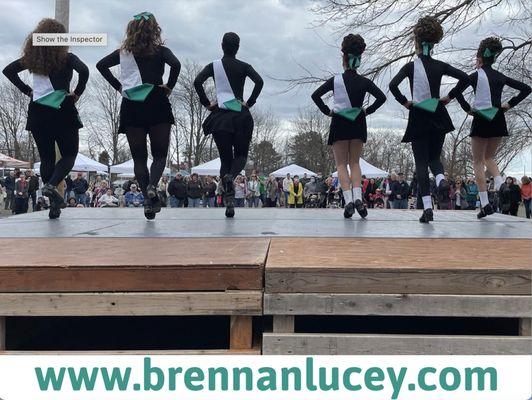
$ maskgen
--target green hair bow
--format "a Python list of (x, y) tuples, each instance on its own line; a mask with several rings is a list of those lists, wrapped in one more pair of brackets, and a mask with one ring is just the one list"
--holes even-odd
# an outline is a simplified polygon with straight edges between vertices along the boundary
[(433, 47), (433, 43), (427, 42), (422, 42), (422, 51), (424, 56), (428, 56), (430, 53), (430, 51)]
[(143, 19), (147, 21), (153, 16), (153, 14), (149, 12), (142, 12), (142, 13), (135, 15), (134, 18), (137, 21), (141, 21), (139, 20)]
[(360, 55), (356, 55), (348, 53), (348, 65), (350, 69), (355, 69), (359, 67), (361, 63), (361, 59)]
[(486, 48), (483, 53), (483, 57), (486, 58), (494, 57), (493, 58), (493, 60), (496, 61), (496, 60), (499, 55), (499, 53), (497, 52), (493, 52), (488, 48)]

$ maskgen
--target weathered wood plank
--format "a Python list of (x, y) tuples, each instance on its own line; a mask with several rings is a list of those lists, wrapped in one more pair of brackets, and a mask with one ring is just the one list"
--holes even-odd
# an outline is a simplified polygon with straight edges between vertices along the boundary
[(519, 322), (519, 334), (522, 336), (532, 336), (532, 318), (521, 318)]
[(250, 316), (232, 316), (230, 323), (230, 349), (240, 350), (245, 349), (252, 349), (253, 339), (253, 328), (252, 324), (253, 318)]
[(6, 319), (4, 316), (0, 316), (0, 351), (5, 350), (6, 348)]
[(265, 333), (263, 339), (263, 354), (268, 355), (395, 355), (510, 355), (529, 354), (532, 347), (532, 338), (519, 337), (481, 336), (433, 336), (399, 335), (359, 335), (337, 334), (285, 334)]
[(481, 317), (532, 317), (532, 296), (505, 296), (437, 295), (411, 294), (407, 295), (391, 294), (360, 294), (344, 293), (340, 294), (300, 293), (287, 293), (275, 294), (265, 293), (264, 298), (264, 315), (361, 315), (404, 316)]
[[(348, 238), (272, 238), (266, 267), (267, 272), (323, 270), (332, 271), (360, 269), (370, 270), (391, 269), (400, 271), (411, 270), (482, 270), (507, 271), (511, 270), (530, 271), (532, 256), (531, 252), (532, 240), (524, 239), (462, 239), (442, 238), (432, 239)], [(494, 257), (493, 254), (504, 254), (509, 245), (512, 249), (512, 257)], [(289, 256), (294, 249), (306, 249), (295, 257)]]
[(295, 325), (295, 317), (292, 315), (275, 315), (273, 318), (273, 333), (294, 333)]
[[(0, 292), (79, 292), (102, 291), (192, 291), (238, 289), (263, 289), (263, 270), (269, 243), (268, 239), (229, 238), (33, 238), (29, 239), (0, 239), (0, 246), (6, 249), (0, 268)], [(32, 252), (18, 252), (21, 247), (32, 247)]]
[(123, 268), (103, 268), (91, 269), (87, 268), (47, 269), (32, 268), (16, 269), (0, 271), (0, 292), (8, 293), (33, 292), (134, 292), (153, 291), (224, 291), (229, 289), (250, 290), (261, 290), (263, 285), (263, 273), (261, 268), (235, 268), (228, 266), (224, 268), (214, 267), (191, 268), (176, 270), (168, 268), (141, 268), (137, 269)]
[(143, 292), (133, 293), (66, 293), (62, 294), (52, 293), (0, 293), (0, 315), (9, 316), (151, 316), (190, 315), (262, 315), (262, 291), (230, 291), (228, 292), (179, 292), (147, 293)]
[(413, 294), (457, 294), (480, 295), (530, 295), (532, 288), (532, 271), (518, 270), (506, 271), (484, 270), (463, 271), (453, 270), (444, 270), (434, 271), (429, 269), (425, 270), (409, 271), (402, 269), (395, 270), (357, 269), (340, 271), (336, 269), (326, 269), (320, 270), (292, 271), (266, 270), (266, 291), (270, 293), (296, 292), (309, 293), (381, 293), (390, 294), (398, 293)]

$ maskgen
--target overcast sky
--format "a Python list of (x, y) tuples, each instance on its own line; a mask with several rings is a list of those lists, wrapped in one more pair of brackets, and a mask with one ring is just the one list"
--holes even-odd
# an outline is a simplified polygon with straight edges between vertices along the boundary
[[(316, 16), (310, 11), (312, 0), (89, 0), (71, 0), (70, 17), (70, 31), (82, 33), (108, 33), (108, 47), (70, 48), (96, 73), (93, 66), (102, 57), (117, 48), (124, 35), (126, 25), (135, 13), (149, 11), (155, 14), (163, 30), (163, 36), (167, 45), (181, 61), (191, 60), (203, 65), (221, 56), (220, 43), (222, 34), (227, 31), (236, 31), (241, 37), (241, 49), (238, 57), (253, 65), (265, 80), (265, 86), (258, 103), (261, 108), (272, 108), (288, 126), (287, 122), (297, 114), (298, 109), (311, 104), (310, 95), (314, 87), (306, 87), (287, 93), (283, 93), (287, 84), (273, 79), (302, 76), (303, 72), (299, 64), (304, 65), (317, 73), (324, 70), (340, 72), (341, 66), (338, 46), (342, 38), (329, 26), (315, 27)], [(42, 17), (54, 17), (54, 0), (2, 0), (2, 10), (4, 17), (0, 26), (0, 65), (5, 65), (19, 56), (21, 46), (26, 36)], [(369, 127), (402, 129), (405, 125), (404, 113), (387, 90), (388, 77), (384, 77), (384, 82), (378, 85), (389, 95), (387, 104), (368, 120)], [(530, 150), (524, 159), (530, 167)], [(251, 85), (247, 85), (247, 91), (251, 90)]]

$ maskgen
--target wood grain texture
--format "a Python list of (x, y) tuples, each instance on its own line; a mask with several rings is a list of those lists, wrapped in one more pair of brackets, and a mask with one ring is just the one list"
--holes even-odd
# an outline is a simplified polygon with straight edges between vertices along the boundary
[[(105, 268), (112, 267), (119, 268), (152, 267), (176, 269), (181, 268), (198, 268), (253, 267), (260, 268), (264, 263), (269, 243), (269, 239), (252, 238), (93, 238), (21, 238), (16, 239), (0, 239), (0, 246), (3, 250), (0, 269), (17, 269), (21, 267), (56, 268)], [(23, 248), (31, 249), (31, 251), (19, 251)]]
[(507, 318), (532, 317), (532, 296), (502, 296), (490, 295), (482, 296), (460, 295), (425, 295), (414, 294), (410, 295), (388, 294), (363, 294), (343, 293), (339, 294), (303, 293), (293, 293), (271, 294), (265, 293), (264, 298), (264, 314), (277, 316), (286, 315), (349, 315), (368, 316), (372, 315), (387, 316), (430, 316), (453, 317), (503, 317)]
[[(244, 290), (263, 289), (263, 270), (269, 243), (268, 239), (246, 239), (230, 238), (208, 239), (134, 238), (54, 238), (50, 239), (0, 239), (0, 243), (6, 250), (0, 263), (0, 292), (67, 292), (124, 291), (194, 291), (239, 289)], [(33, 249), (31, 251), (19, 252), (20, 246)]]
[(337, 334), (285, 334), (265, 333), (263, 339), (263, 355), (270, 355), (518, 355), (529, 354), (532, 347), (532, 338), (504, 336), (432, 336), (410, 335), (359, 335)]
[[(422, 271), (429, 270), (461, 270), (530, 271), (532, 267), (532, 240), (520, 239), (511, 240), (497, 239), (424, 239), (356, 238), (272, 238), (266, 268), (267, 272), (280, 271), (310, 271), (315, 270), (330, 271), (353, 270), (361, 269), (368, 270)], [(510, 246), (512, 255), (505, 256)]]
[(265, 280), (266, 292), (271, 293), (339, 293), (438, 294), (498, 295), (529, 295), (531, 291), (532, 273), (528, 271), (458, 271), (454, 270), (444, 271), (400, 271), (360, 270), (338, 271), (334, 270), (299, 272), (275, 272), (267, 271)]
[(295, 315), (275, 315), (273, 318), (273, 333), (294, 333), (295, 327)]
[(262, 315), (262, 291), (231, 291), (229, 292), (179, 292), (147, 293), (143, 292), (135, 293), (66, 293), (62, 294), (52, 293), (0, 293), (0, 315), (5, 316), (176, 316), (199, 315)]
[(521, 318), (519, 322), (519, 334), (522, 336), (532, 336), (532, 318)]
[(231, 316), (230, 325), (230, 349), (240, 350), (245, 349), (251, 349), (253, 344), (253, 318), (249, 316)]

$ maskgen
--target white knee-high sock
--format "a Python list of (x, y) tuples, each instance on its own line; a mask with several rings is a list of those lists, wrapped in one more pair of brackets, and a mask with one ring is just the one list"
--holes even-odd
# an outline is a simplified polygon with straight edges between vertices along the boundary
[(441, 181), (445, 179), (445, 176), (442, 174), (437, 174), (435, 178), (436, 182), (436, 186), (439, 187)]
[(428, 209), (432, 209), (432, 199), (430, 195), (428, 196), (424, 196), (422, 197), (423, 205), (425, 210)]
[(484, 207), (489, 204), (488, 194), (487, 191), (482, 191), (484, 192), (479, 192), (480, 201), (481, 203), (481, 207)]
[(347, 189), (349, 190), (342, 190), (343, 194), (346, 205), (353, 202), (353, 194), (351, 189)]
[(362, 192), (361, 187), (354, 187), (353, 190), (354, 200), (362, 200)]
[(495, 189), (498, 191), (504, 182), (504, 178), (503, 180), (502, 176), (498, 175), (499, 176), (495, 176), (494, 179)]

